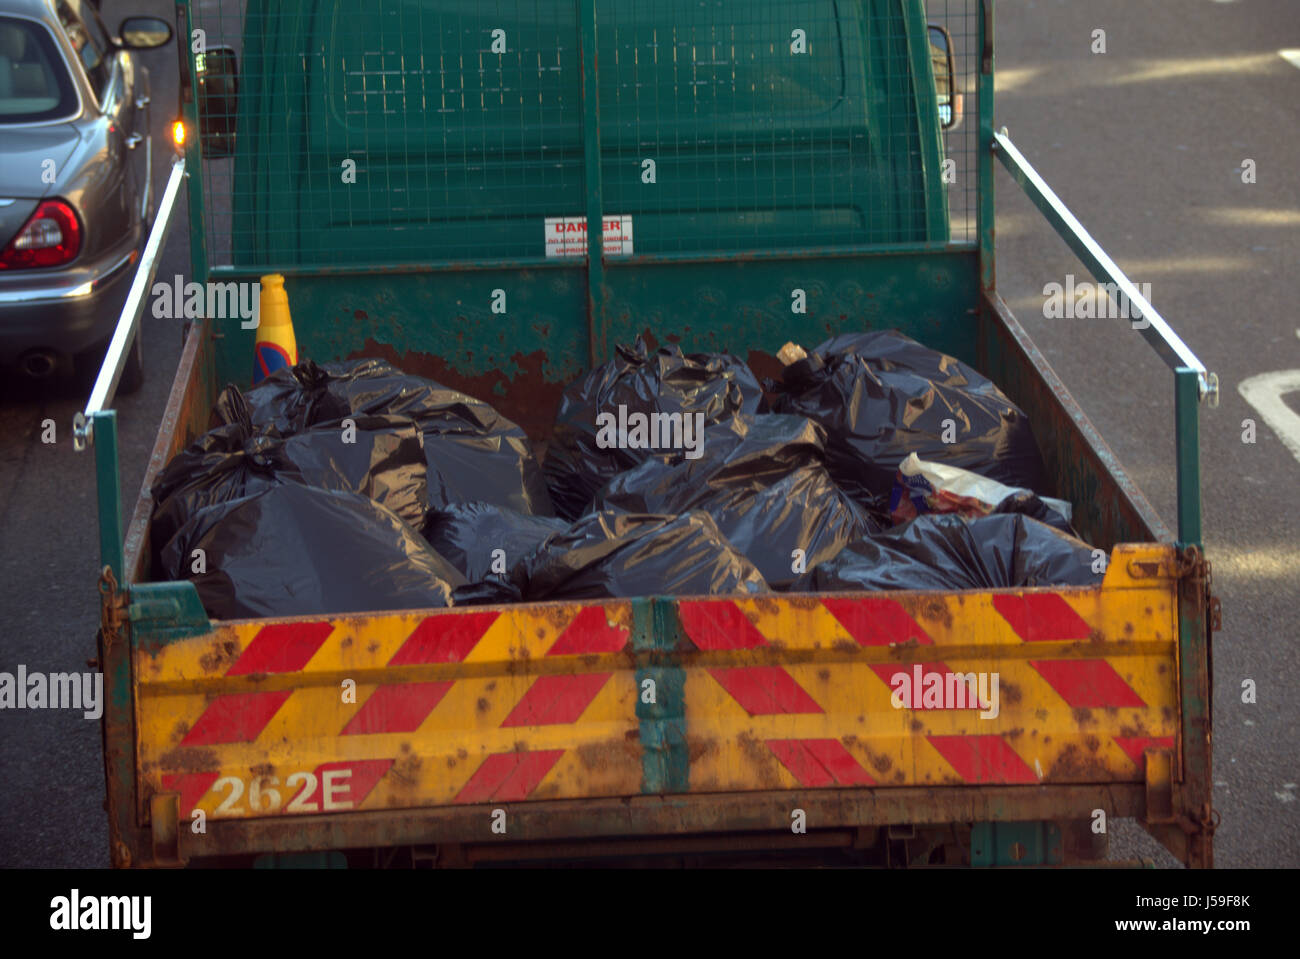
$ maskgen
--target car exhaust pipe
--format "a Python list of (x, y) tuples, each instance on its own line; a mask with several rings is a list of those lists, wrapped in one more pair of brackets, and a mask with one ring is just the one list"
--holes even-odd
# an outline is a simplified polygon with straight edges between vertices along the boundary
[(52, 351), (44, 350), (38, 350), (25, 355), (20, 362), (20, 367), (25, 375), (32, 379), (37, 380), (45, 379), (52, 375), (57, 369), (57, 358)]

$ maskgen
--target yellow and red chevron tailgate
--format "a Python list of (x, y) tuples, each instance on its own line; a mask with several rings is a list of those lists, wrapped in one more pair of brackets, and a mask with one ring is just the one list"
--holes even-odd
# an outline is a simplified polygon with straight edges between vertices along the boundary
[(179, 792), (182, 816), (197, 808), (216, 818), (408, 806), (637, 793), (641, 779), (633, 673), (627, 656), (629, 605), (613, 602), (603, 605), (539, 605), (506, 609), (223, 624), (211, 634), (166, 646), (153, 655), (137, 654), (140, 760), (147, 791)]
[[(615, 601), (221, 624), (210, 634), (135, 652), (142, 815), (154, 793), (178, 793), (183, 818), (197, 808), (216, 818), (665, 793), (928, 785), (1140, 782), (1147, 747), (1173, 748), (1177, 729), (1177, 643), (1172, 548), (1119, 546), (1101, 588), (948, 593), (786, 594), (757, 599), (674, 600), (678, 629), (671, 639), (651, 635), (645, 601)], [(998, 709), (892, 702), (891, 677), (920, 665), (921, 673), (998, 675)]]

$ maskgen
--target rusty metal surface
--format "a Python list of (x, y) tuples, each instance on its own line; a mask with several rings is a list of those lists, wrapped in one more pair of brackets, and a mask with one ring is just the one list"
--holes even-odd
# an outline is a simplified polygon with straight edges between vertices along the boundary
[(126, 611), (126, 597), (120, 590), (111, 570), (106, 566), (100, 577), (101, 623), (97, 638), (98, 658), (105, 677), (105, 703), (102, 717), (106, 784), (105, 808), (109, 818), (110, 860), (113, 866), (124, 868), (145, 859), (152, 846), (148, 836), (142, 834), (138, 827), (136, 813), (135, 699), (131, 669), (131, 653), (123, 627)]
[[(346, 767), (356, 790), (344, 798), (359, 823), (382, 810), (395, 824), (439, 818), (449, 806), (522, 809), (557, 800), (636, 803), (642, 794), (782, 795), (787, 806), (831, 784), (798, 751), (833, 752), (834, 786), (849, 794), (871, 785), (872, 809), (881, 808), (880, 793), (963, 787), (975, 795), (1021, 782), (1060, 796), (1041, 807), (1002, 806), (989, 815), (1008, 822), (1065, 816), (1072, 789), (1142, 785), (1141, 742), (1173, 743), (1178, 728), (1174, 595), (1182, 568), (1171, 545), (1117, 548), (1101, 588), (977, 593), (830, 594), (747, 601), (685, 598), (658, 602), (681, 611), (683, 634), (668, 647), (627, 645), (626, 627), (647, 642), (675, 630), (612, 604), (535, 604), (489, 609), (217, 624), (192, 637), (155, 643), (138, 634), (134, 658), (142, 824), (153, 796), (179, 794), (182, 819), (202, 808), (208, 821), (295, 819), (258, 834), (277, 852), (339, 806), (295, 805), (294, 783)], [(994, 668), (1006, 678), (1002, 712), (985, 725), (960, 712), (905, 714), (890, 706), (879, 668), (932, 659), (960, 670)], [(686, 832), (773, 828), (742, 803), (737, 824), (684, 823), (675, 811), (659, 831)], [(664, 714), (636, 712), (633, 674), (654, 667)], [(654, 777), (653, 734), (673, 716), (695, 723), (656, 747), (679, 776)], [(752, 685), (799, 685), (808, 701), (787, 690), (780, 709), (749, 705)], [(456, 635), (457, 659), (425, 661), (406, 655), (439, 635)], [(566, 716), (515, 716), (525, 701), (561, 703)], [(232, 854), (211, 830), (188, 854), (203, 857)], [(917, 808), (891, 807), (889, 822), (919, 822)], [(855, 703), (842, 702), (831, 673), (842, 673), (841, 687), (862, 691)], [(530, 769), (527, 786), (500, 778), (522, 763)], [(351, 677), (358, 696), (340, 701), (339, 683)], [(855, 812), (826, 828), (870, 823)], [(473, 843), (472, 833), (443, 835), (439, 842)], [(946, 801), (937, 815), (963, 821)], [(968, 757), (953, 742), (972, 735)], [(1016, 800), (1050, 793), (1015, 792)]]
[[(1116, 784), (1105, 786), (1013, 787), (832, 790), (552, 801), (322, 816), (299, 820), (290, 831), (272, 819), (236, 819), (211, 822), (201, 847), (182, 829), (181, 855), (192, 858), (219, 849), (222, 855), (445, 843), (613, 838), (738, 832), (791, 836), (792, 810), (803, 809), (809, 830), (902, 823), (927, 824), (1075, 819), (1089, 818), (1093, 809), (1104, 809), (1108, 817), (1132, 818), (1140, 815), (1144, 805), (1142, 784)], [(491, 832), (493, 808), (505, 809), (507, 833), (502, 837)]]
[(1180, 753), (1182, 781), (1181, 802), (1174, 807), (1181, 816), (1187, 840), (1187, 854), (1183, 859), (1191, 866), (1213, 868), (1213, 835), (1218, 821), (1213, 805), (1212, 740), (1212, 626), (1209, 616), (1212, 582), (1210, 566), (1198, 548), (1186, 547), (1181, 558), (1186, 573), (1181, 580), (1178, 598), (1179, 618), (1181, 749)]
[[(103, 718), (107, 809), (110, 827), (110, 860), (116, 866), (124, 867), (149, 856), (154, 845), (150, 834), (140, 832), (136, 772), (137, 700), (126, 628), (127, 596), (111, 578), (101, 586), (103, 613), (98, 639), (99, 661), (104, 672), (107, 696)], [(152, 507), (149, 489), (160, 468), (205, 428), (216, 393), (215, 376), (208, 330), (204, 325), (193, 327), (187, 337), (140, 494), (135, 505), (126, 538), (127, 561), (124, 588), (150, 579), (148, 525)]]
[[(1172, 546), (1117, 547), (1104, 583), (1095, 588), (982, 592), (794, 595), (753, 599), (657, 600), (664, 617), (636, 618), (637, 602), (522, 604), (467, 609), (220, 623), (186, 637), (155, 643), (138, 636), (134, 663), (141, 801), (156, 793), (180, 791), (183, 817), (200, 808), (208, 818), (311, 815), (337, 807), (293, 802), (293, 782), (340, 772), (351, 782), (343, 799), (355, 810), (645, 794), (840, 787), (1141, 782), (1141, 749), (1151, 742), (1174, 748), (1178, 729)], [(905, 706), (893, 700), (892, 682), (913, 675), (1001, 677), (984, 708), (967, 698), (947, 703), (914, 701)], [(656, 675), (656, 709), (640, 710), (636, 695), (642, 671)], [(429, 651), (445, 641), (456, 648), (452, 660)], [(356, 696), (339, 696), (350, 680)], [(252, 802), (254, 788), (270, 803)]]
[(192, 327), (186, 340), (139, 494), (134, 505), (126, 536), (126, 556), (127, 584), (145, 582), (150, 579), (148, 528), (152, 507), (150, 489), (159, 473), (174, 456), (207, 429), (208, 419), (218, 391), (211, 350), (206, 348), (205, 338), (211, 336), (207, 321)]
[[(829, 783), (901, 786), (948, 783), (1089, 783), (1142, 780), (1141, 750), (1146, 742), (1174, 744), (1178, 728), (1172, 547), (1125, 545), (1115, 550), (1101, 588), (980, 592), (788, 595), (777, 598), (680, 600), (682, 625), (699, 652), (674, 656), (684, 675), (690, 791), (812, 787)], [(991, 712), (957, 706), (900, 708), (891, 694), (897, 680), (923, 673), (932, 678), (979, 674), (1000, 677), (1001, 695)], [(1135, 579), (1128, 572), (1131, 565), (1155, 566), (1166, 574)]]
[(528, 355), (516, 354), (513, 358), (515, 370), (513, 377), (497, 367), (480, 373), (463, 373), (440, 355), (415, 351), (401, 352), (391, 343), (368, 339), (361, 347), (349, 354), (348, 359), (379, 358), (387, 360), (407, 373), (428, 378), (443, 385), (491, 403), (498, 412), (521, 427), (534, 444), (539, 459), (544, 453), (546, 439), (551, 433), (567, 381), (548, 379), (549, 359), (540, 349)]
[[(152, 647), (137, 641), (136, 668), (141, 802), (153, 794), (179, 791), (184, 819), (200, 808), (210, 821), (233, 816), (277, 815), (296, 818), (338, 808), (364, 810), (508, 800), (636, 795), (642, 775), (629, 636), (630, 604), (624, 600), (598, 604), (554, 603), (297, 620), (221, 622), (208, 633)], [(341, 780), (337, 791), (326, 790), (327, 776)], [(350, 680), (355, 696), (339, 695)]]

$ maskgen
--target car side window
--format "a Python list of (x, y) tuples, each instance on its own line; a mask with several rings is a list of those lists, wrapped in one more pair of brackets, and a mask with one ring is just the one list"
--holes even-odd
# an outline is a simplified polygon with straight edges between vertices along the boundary
[(91, 83), (98, 98), (103, 101), (111, 74), (111, 66), (109, 58), (110, 45), (98, 22), (91, 25), (65, 0), (61, 0), (55, 5), (60, 23)]

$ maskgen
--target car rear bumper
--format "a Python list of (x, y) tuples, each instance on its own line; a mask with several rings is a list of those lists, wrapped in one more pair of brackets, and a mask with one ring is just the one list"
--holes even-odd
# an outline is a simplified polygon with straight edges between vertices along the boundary
[(111, 335), (118, 319), (120, 306), (140, 253), (133, 247), (125, 250), (119, 249), (97, 262), (83, 267), (46, 274), (31, 272), (0, 277), (0, 364), (11, 365), (32, 351), (48, 351), (64, 357), (70, 357), (99, 345)]

